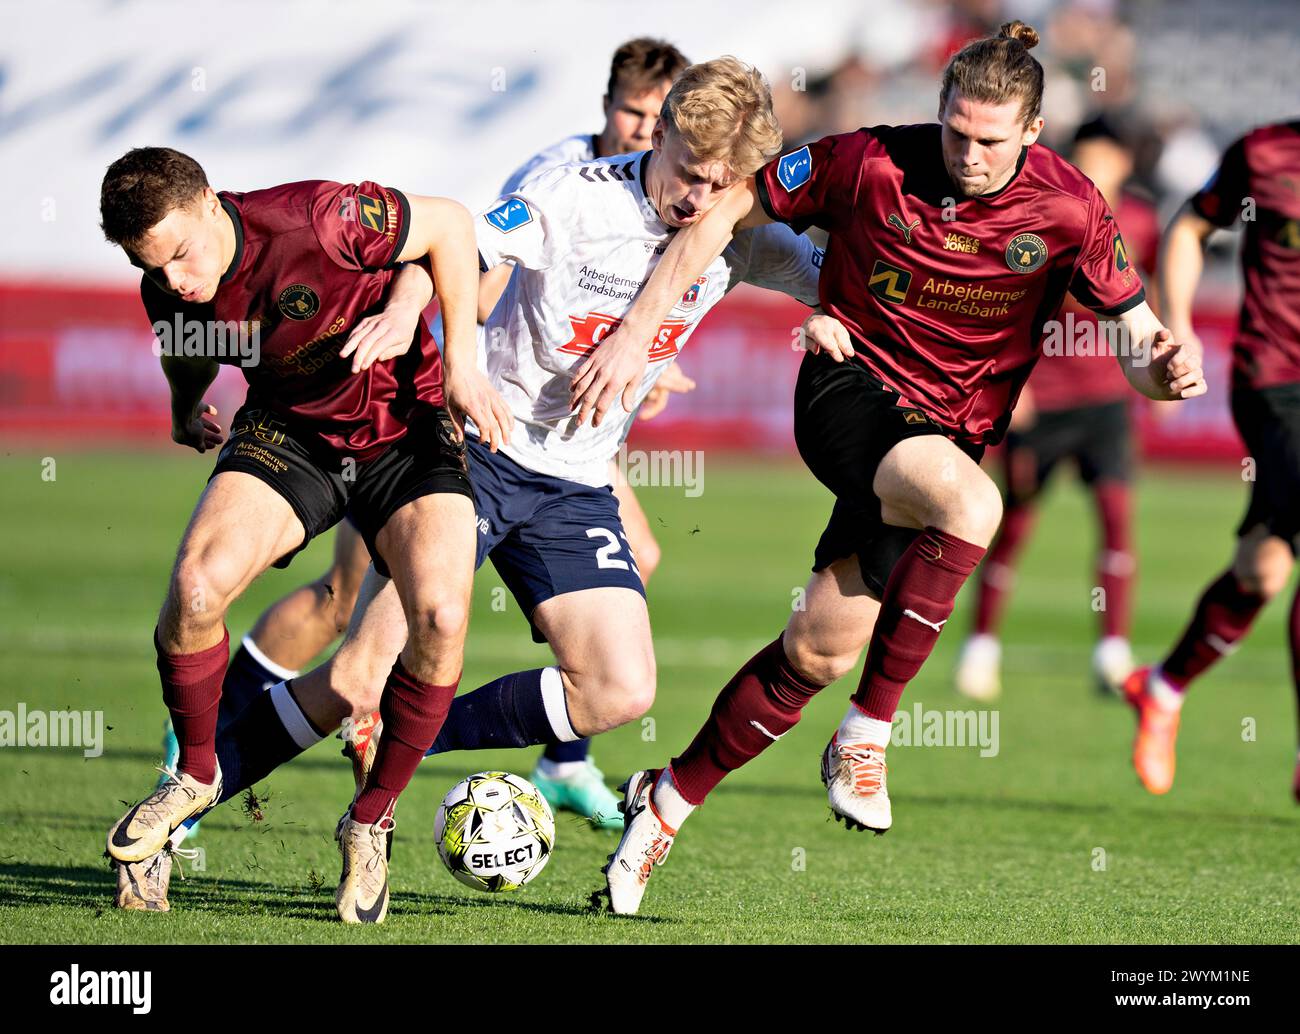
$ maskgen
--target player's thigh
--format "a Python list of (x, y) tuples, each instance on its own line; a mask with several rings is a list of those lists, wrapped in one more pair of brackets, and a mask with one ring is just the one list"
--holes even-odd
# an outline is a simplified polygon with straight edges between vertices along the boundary
[(412, 618), (417, 614), (426, 627), (431, 621), (435, 631), (453, 634), (467, 624), (475, 554), (475, 516), (472, 498), (458, 493), (439, 493), (420, 497), (402, 505), (384, 524), (375, 538), (376, 554), (382, 557), (394, 583), (396, 592)]
[(305, 542), (306, 530), (286, 497), (261, 478), (239, 471), (219, 471), (206, 486), (182, 538), (174, 571), (175, 587), (182, 592), (208, 591), (229, 599), (239, 594), (257, 576), (282, 557), (293, 553)]
[(329, 682), (336, 692), (351, 704), (353, 716), (377, 710), (388, 673), (408, 641), (407, 624), (401, 600), (392, 580), (381, 576), (371, 566), (363, 580), (349, 626), (339, 649), (331, 659)]
[(879, 601), (868, 592), (857, 555), (853, 555), (835, 560), (812, 575), (787, 625), (783, 643), (787, 656), (798, 671), (815, 682), (829, 684), (854, 668), (874, 629), (880, 606)]
[(588, 692), (618, 695), (631, 710), (640, 713), (653, 701), (656, 673), (650, 622), (644, 596), (627, 587), (607, 586), (568, 592), (543, 601), (533, 610), (532, 621), (550, 645), (562, 672), (579, 694)]
[(413, 425), (405, 436), (360, 471), (348, 510), (379, 574), (392, 577), (410, 617), (418, 609), (424, 622), (441, 611), (440, 624), (463, 627), (468, 619), (468, 603), (476, 553), (474, 498), (470, 484), (464, 443), (457, 440), (447, 412), (438, 408)]
[(882, 518), (887, 524), (915, 528), (935, 526), (985, 547), (991, 541), (1002, 516), (1002, 498), (996, 486), (974, 459), (946, 437), (934, 434), (901, 440), (887, 452), (876, 471), (873, 488), (881, 503)]
[(661, 555), (660, 547), (653, 533), (647, 517), (633, 489), (615, 463), (611, 463), (612, 489), (618, 504), (618, 510), (627, 539), (644, 582), (648, 582), (650, 576), (658, 565)]

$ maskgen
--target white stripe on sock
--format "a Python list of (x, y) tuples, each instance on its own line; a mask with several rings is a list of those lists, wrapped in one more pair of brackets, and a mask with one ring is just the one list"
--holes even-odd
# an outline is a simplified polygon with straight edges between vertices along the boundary
[(775, 742), (779, 740), (785, 734), (773, 734), (760, 723), (755, 720), (751, 720), (750, 725)]
[(926, 619), (908, 607), (904, 612), (904, 616), (909, 617), (933, 629), (938, 632), (946, 622), (947, 618), (936, 623)]
[(281, 680), (292, 679), (301, 673), (296, 670), (290, 669), (278, 664), (267, 656), (257, 645), (251, 636), (247, 635), (242, 638), (242, 646), (257, 663), (267, 671)]
[(562, 678), (559, 667), (552, 666), (542, 669), (540, 681), (541, 693), (546, 715), (552, 730), (558, 742), (573, 742), (582, 738), (574, 730), (570, 723)]
[(297, 745), (304, 750), (323, 739), (313, 728), (293, 698), (285, 682), (279, 682), (270, 688), (269, 692), (278, 717), (285, 729)]

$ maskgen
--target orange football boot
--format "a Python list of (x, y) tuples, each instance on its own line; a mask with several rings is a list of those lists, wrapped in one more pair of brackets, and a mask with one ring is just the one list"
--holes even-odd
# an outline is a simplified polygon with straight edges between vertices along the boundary
[(1172, 786), (1175, 772), (1175, 746), (1180, 717), (1180, 709), (1162, 707), (1146, 692), (1151, 668), (1143, 667), (1135, 670), (1123, 683), (1123, 696), (1137, 712), (1139, 721), (1133, 749), (1133, 765), (1144, 787), (1152, 794), (1161, 795), (1167, 793)]

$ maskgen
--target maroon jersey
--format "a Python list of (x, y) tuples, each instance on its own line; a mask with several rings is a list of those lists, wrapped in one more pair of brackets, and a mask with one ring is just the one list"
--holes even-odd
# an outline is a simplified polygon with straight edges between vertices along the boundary
[[(1029, 381), (1035, 408), (1045, 413), (1124, 400), (1132, 390), (1114, 355), (1107, 350), (1105, 334), (1098, 332), (1096, 316), (1068, 294), (1061, 319), (1071, 318), (1074, 329), (1072, 337), (1080, 347), (1065, 354), (1044, 354), (1035, 367)], [(1128, 257), (1141, 272), (1149, 275), (1155, 271), (1159, 247), (1160, 229), (1155, 205), (1140, 197), (1124, 192), (1115, 210), (1116, 220), (1128, 249)]]
[[(353, 375), (350, 360), (337, 355), (360, 318), (381, 313), (409, 227), (409, 206), (404, 194), (370, 181), (350, 186), (329, 181), (304, 181), (246, 193), (220, 192), (219, 197), (235, 228), (236, 252), (211, 302), (191, 305), (162, 290), (146, 275), (140, 292), (151, 321), (173, 325), (177, 315), (188, 321), (230, 321), (257, 328), (260, 356), (257, 364), (243, 368), (249, 387), (247, 404), (282, 414), (310, 446), (312, 440), (329, 451), (366, 461), (400, 438), (421, 411), (443, 403), (441, 358), (422, 319), (409, 352)], [(217, 361), (239, 365), (242, 357), (232, 354)]]
[(1038, 144), (1025, 149), (1013, 179), (996, 194), (963, 198), (949, 179), (942, 156), (939, 124), (899, 127), (880, 126), (829, 137), (782, 156), (759, 171), (758, 196), (770, 216), (802, 230), (812, 223), (829, 231), (830, 241), (820, 279), (821, 307), (841, 321), (857, 340), (856, 355), (881, 381), (952, 432), (976, 443), (998, 441), (1004, 432), (1013, 405), (1038, 356), (1043, 324), (1057, 314), (1067, 290), (1095, 311), (1117, 316), (1145, 298), (1140, 279), (1129, 263), (1112, 213), (1092, 183), (1059, 156)]
[(1226, 152), (1215, 175), (1190, 202), (1197, 213), (1217, 226), (1227, 227), (1243, 216), (1247, 228), (1241, 255), (1245, 288), (1234, 345), (1233, 387), (1263, 387), (1300, 382), (1300, 121), (1258, 128), (1234, 143)]

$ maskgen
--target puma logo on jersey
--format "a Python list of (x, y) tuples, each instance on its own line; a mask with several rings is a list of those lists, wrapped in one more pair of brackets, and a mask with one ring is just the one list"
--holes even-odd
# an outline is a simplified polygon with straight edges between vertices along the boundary
[(912, 244), (912, 231), (920, 225), (921, 221), (918, 217), (909, 224), (905, 224), (903, 220), (898, 214), (891, 212), (887, 220), (887, 224), (899, 230), (903, 233), (906, 244)]
[(781, 158), (778, 165), (777, 174), (778, 180), (787, 192), (791, 192), (808, 182), (811, 176), (811, 154), (809, 146), (805, 146), (799, 150)]

